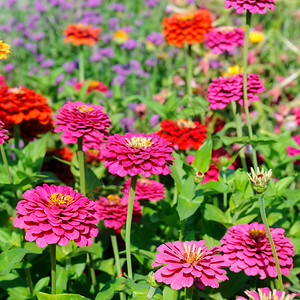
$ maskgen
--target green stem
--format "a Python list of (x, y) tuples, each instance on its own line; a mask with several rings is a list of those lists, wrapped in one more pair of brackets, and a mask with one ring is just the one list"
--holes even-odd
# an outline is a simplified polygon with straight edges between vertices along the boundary
[(87, 256), (87, 264), (89, 265), (90, 275), (95, 294), (98, 293), (98, 289), (97, 284), (95, 272), (93, 265), (93, 258), (91, 253), (88, 253)]
[[(226, 191), (223, 195), (223, 206), (225, 210), (227, 207), (227, 194)], [(223, 182), (226, 184), (227, 183), (226, 170), (222, 170), (222, 174)]]
[(0, 146), (0, 147), (2, 158), (6, 169), (10, 184), (12, 185), (12, 188), (16, 202), (16, 203), (18, 202), (18, 198), (14, 185), (12, 177), (10, 171), (6, 155), (3, 145), (2, 143)]
[(181, 222), (181, 226), (179, 236), (179, 241), (182, 242), (183, 238), (183, 236), (185, 228), (186, 219)]
[(193, 294), (193, 286), (192, 286), (189, 288), (185, 287), (185, 300), (192, 300)]
[(261, 217), (263, 221), (263, 223), (265, 227), (266, 233), (268, 237), (272, 250), (276, 266), (278, 277), (279, 285), (279, 289), (282, 291), (284, 291), (282, 277), (279, 263), (278, 258), (273, 240), (271, 234), (268, 224), (266, 215), (265, 211), (264, 198), (261, 194), (258, 194), (259, 205)]
[(85, 171), (84, 158), (84, 154), (82, 149), (83, 145), (83, 137), (79, 137), (78, 140), (78, 159), (79, 163), (80, 179), (80, 189), (81, 193), (85, 194), (86, 193), (85, 180)]
[(191, 45), (188, 45), (187, 56), (187, 69), (186, 80), (186, 84), (188, 99), (188, 100), (191, 105), (192, 99), (192, 87), (193, 69), (193, 65), (192, 50)]
[(19, 149), (20, 148), (19, 144), (20, 140), (20, 128), (19, 124), (15, 124), (14, 127), (14, 141), (15, 149)]
[(128, 207), (126, 223), (125, 241), (126, 251), (127, 268), (128, 278), (133, 279), (132, 267), (131, 258), (131, 244), (130, 240), (131, 228), (133, 209), (134, 199), (135, 195), (135, 191), (137, 179), (137, 176), (132, 176), (131, 179), (130, 189), (128, 201)]
[(51, 267), (51, 288), (52, 294), (56, 294), (56, 244), (49, 244), (50, 255)]
[[(252, 128), (249, 111), (248, 105), (247, 86), (247, 58), (249, 41), (249, 37), (251, 22), (251, 18), (252, 14), (247, 10), (246, 11), (246, 18), (245, 35), (244, 39), (243, 60), (243, 88), (244, 106), (247, 122), (248, 131), (250, 139), (252, 140), (253, 138), (253, 133)], [(253, 145), (252, 148), (252, 157), (254, 169), (256, 170), (258, 165), (257, 164), (256, 150), (255, 149)]]
[(84, 72), (84, 51), (83, 47), (80, 47), (79, 54), (79, 80), (80, 82), (84, 81), (85, 77)]
[[(240, 105), (237, 106), (236, 102), (235, 101), (231, 101), (231, 104), (235, 120), (236, 125), (237, 135), (238, 137), (242, 137), (243, 136), (242, 131), (242, 126), (240, 110)], [(245, 171), (247, 171), (247, 167), (244, 150), (242, 149), (241, 149), (239, 154), (241, 159), (242, 165)]]

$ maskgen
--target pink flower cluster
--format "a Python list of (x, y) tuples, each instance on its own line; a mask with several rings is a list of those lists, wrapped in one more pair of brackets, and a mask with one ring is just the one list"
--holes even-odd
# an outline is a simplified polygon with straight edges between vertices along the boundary
[[(226, 107), (231, 101), (237, 101), (240, 105), (244, 106), (243, 93), (243, 74), (238, 74), (233, 76), (227, 77), (222, 77), (216, 78), (209, 84), (207, 96), (207, 100), (210, 102), (209, 109), (222, 109)], [(247, 74), (247, 88), (248, 102), (248, 106), (250, 106), (251, 101), (258, 101), (259, 97), (254, 94), (259, 94), (265, 91), (265, 87), (263, 85), (261, 80), (257, 74)]]
[[(270, 243), (266, 234), (264, 224), (253, 223), (249, 224), (236, 225), (230, 228), (221, 240), (222, 245), (219, 250), (223, 252), (223, 257), (228, 264), (231, 271), (236, 272), (245, 271), (246, 275), (253, 276), (260, 275), (260, 279), (264, 279), (268, 276), (273, 277), (277, 277), (277, 271)], [(271, 233), (275, 246), (282, 275), (289, 275), (289, 269), (292, 269), (293, 265), (293, 261), (292, 257), (294, 256), (293, 245), (290, 241), (290, 239), (284, 236), (284, 229), (280, 228), (270, 228)]]
[(235, 47), (242, 46), (243, 46), (245, 33), (243, 32), (245, 31), (240, 28), (234, 27), (217, 27), (219, 28), (215, 28), (206, 34), (205, 38), (205, 42), (206, 48), (210, 48), (211, 49), (211, 53), (216, 54), (224, 53), (225, 52), (232, 53)]
[(106, 145), (102, 152), (104, 162), (104, 166), (108, 168), (109, 172), (114, 175), (118, 175), (122, 177), (127, 175), (134, 176), (140, 174), (144, 177), (148, 177), (152, 174), (161, 174), (166, 175), (170, 173), (170, 169), (168, 165), (173, 163), (173, 158), (170, 154), (174, 151), (167, 141), (156, 134), (151, 134), (147, 135), (143, 133), (135, 134), (131, 133), (127, 133), (123, 136), (118, 134), (109, 137)]
[[(113, 228), (116, 233), (120, 233), (123, 226), (126, 222), (127, 214), (128, 201), (123, 198), (121, 198), (117, 195), (110, 195), (106, 197), (100, 196), (99, 200), (95, 202), (96, 204), (96, 210), (100, 220), (104, 220), (104, 225), (109, 228)], [(142, 213), (141, 212), (141, 207), (138, 201), (135, 200), (133, 207), (133, 222), (138, 222)]]
[[(289, 146), (288, 145), (287, 150), (288, 156), (291, 157), (297, 155), (299, 155), (300, 154), (300, 150), (296, 148)], [(299, 145), (300, 148), (300, 135), (298, 135), (292, 138), (296, 141), (295, 142)], [(300, 160), (296, 160), (295, 163), (296, 165), (300, 164)]]
[(61, 107), (58, 111), (58, 114), (55, 116), (57, 120), (53, 123), (59, 126), (57, 126), (54, 131), (57, 132), (63, 132), (62, 137), (64, 143), (69, 144), (73, 144), (77, 143), (77, 138), (83, 137), (83, 150), (87, 150), (91, 148), (99, 149), (99, 141), (101, 141), (109, 135), (108, 127), (110, 128), (111, 122), (107, 114), (103, 111), (103, 107), (99, 105), (88, 104), (81, 102), (76, 101), (74, 102), (69, 102)]
[(236, 13), (240, 14), (244, 12), (244, 10), (249, 10), (250, 13), (256, 13), (263, 14), (267, 13), (266, 8), (268, 8), (273, 11), (274, 10), (275, 0), (225, 0), (225, 8), (228, 9), (232, 6), (235, 10), (236, 8)]
[(92, 245), (92, 237), (96, 237), (98, 233), (98, 229), (96, 224), (100, 221), (96, 213), (94, 201), (73, 190), (71, 187), (50, 185), (44, 184), (43, 187), (39, 186), (34, 189), (27, 190), (23, 195), (24, 200), (19, 201), (16, 210), (17, 217), (14, 220), (14, 226), (27, 230), (25, 238), (29, 242), (36, 241), (38, 247), (44, 247), (50, 244), (58, 244), (61, 246), (66, 246), (71, 239), (80, 247)]
[[(143, 199), (151, 201), (157, 201), (165, 198), (165, 192), (164, 185), (161, 183), (154, 180), (147, 179), (143, 178), (138, 178), (137, 181), (135, 192), (135, 200), (141, 200)], [(129, 178), (125, 183), (122, 192), (124, 192), (124, 198), (128, 199), (129, 195), (130, 186), (131, 182), (131, 178)]]
[(155, 272), (154, 277), (157, 282), (162, 282), (166, 284), (170, 284), (172, 289), (180, 290), (184, 287), (191, 287), (195, 282), (199, 289), (202, 289), (207, 286), (214, 288), (218, 288), (219, 284), (218, 280), (224, 281), (229, 278), (225, 275), (226, 271), (222, 268), (227, 266), (222, 256), (217, 253), (218, 247), (214, 247), (209, 249), (204, 245), (206, 241), (186, 241), (184, 242), (176, 241), (172, 243), (170, 242), (160, 245), (157, 249), (158, 252), (155, 256), (155, 262), (151, 265), (154, 267), (163, 266)]
[[(271, 291), (269, 288), (265, 287), (263, 288), (258, 289), (258, 292), (257, 292), (253, 290), (249, 291), (250, 290), (245, 291), (245, 294), (249, 297), (248, 299), (251, 300), (291, 300), (299, 294), (291, 293), (293, 294), (288, 294), (285, 292), (274, 289)], [(248, 300), (244, 297), (237, 297), (237, 300)]]
[(8, 136), (6, 135), (8, 132), (9, 131), (3, 128), (5, 124), (1, 121), (0, 122), (0, 144), (4, 144), (5, 139), (8, 139)]

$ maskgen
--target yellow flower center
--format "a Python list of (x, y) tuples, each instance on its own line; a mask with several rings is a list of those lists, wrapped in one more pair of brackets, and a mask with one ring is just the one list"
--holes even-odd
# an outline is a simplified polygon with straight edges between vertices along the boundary
[(83, 112), (90, 112), (94, 110), (93, 108), (87, 105), (83, 105), (85, 104), (77, 106), (78, 111)]
[(9, 88), (8, 91), (9, 93), (18, 94), (24, 94), (24, 90), (23, 92), (20, 88), (14, 87), (16, 88)]
[(249, 39), (250, 43), (258, 43), (262, 41), (263, 41), (264, 37), (264, 33), (257, 31), (252, 31), (254, 32), (250, 32)]
[(120, 204), (120, 197), (117, 195), (113, 195), (111, 194), (107, 196), (108, 202), (110, 205), (119, 204)]
[(195, 14), (193, 13), (187, 13), (179, 15), (178, 14), (177, 19), (181, 21), (186, 21), (193, 20), (195, 16)]
[(115, 42), (121, 44), (125, 42), (129, 39), (129, 37), (128, 33), (123, 30), (119, 30), (114, 33), (113, 38)]
[(58, 208), (63, 208), (67, 207), (75, 201), (70, 195), (68, 195), (60, 193), (54, 193), (50, 196), (49, 203), (49, 207), (50, 207), (54, 205)]
[(241, 66), (237, 65), (233, 65), (233, 66), (228, 67), (227, 72), (223, 72), (222, 75), (223, 77), (227, 77), (229, 73), (229, 76), (233, 76), (239, 74), (243, 72), (243, 68)]
[(144, 148), (148, 148), (152, 146), (154, 144), (151, 141), (152, 138), (140, 137), (132, 137), (131, 139), (125, 138), (125, 139), (130, 146), (134, 148), (140, 148), (138, 149)]
[(150, 180), (145, 178), (141, 178), (140, 180), (139, 178), (139, 182), (143, 185), (153, 185), (153, 182)]
[(89, 87), (91, 88), (95, 88), (99, 86), (99, 81), (93, 80), (92, 79), (89, 83)]
[(265, 238), (266, 234), (263, 230), (259, 229), (251, 229), (249, 232), (250, 235), (252, 239), (256, 240), (257, 241)]
[(177, 120), (176, 123), (177, 125), (180, 129), (185, 128), (192, 128), (192, 129), (196, 128), (196, 126), (194, 122), (190, 120), (190, 121), (185, 120), (187, 119), (179, 119), (181, 120)]
[(197, 251), (196, 253), (195, 249), (196, 245), (194, 243), (192, 247), (186, 243), (183, 243), (183, 248), (184, 246), (185, 253), (183, 253), (183, 256), (186, 262), (190, 264), (197, 263), (203, 256), (204, 252), (201, 252), (202, 248), (200, 246)]
[(228, 32), (233, 30), (235, 28), (231, 26), (220, 26), (222, 27), (218, 27), (218, 31), (224, 32)]

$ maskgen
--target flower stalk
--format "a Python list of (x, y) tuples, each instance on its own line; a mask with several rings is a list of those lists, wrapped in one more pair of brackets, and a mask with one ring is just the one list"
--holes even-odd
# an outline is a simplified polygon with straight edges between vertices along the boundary
[(82, 46), (81, 45), (79, 52), (79, 81), (82, 82), (83, 82), (85, 78), (84, 69), (84, 50)]
[(52, 294), (56, 294), (56, 244), (49, 244), (50, 255), (51, 267), (51, 292)]
[(188, 45), (187, 54), (187, 66), (186, 83), (188, 99), (188, 100), (191, 105), (192, 99), (192, 87), (193, 69), (193, 65), (192, 50), (191, 45)]
[(126, 227), (125, 238), (126, 254), (127, 266), (128, 278), (133, 279), (132, 267), (131, 256), (131, 244), (130, 240), (131, 236), (131, 226), (132, 220), (133, 208), (137, 179), (137, 175), (131, 178), (131, 182), (130, 187), (128, 202), (128, 208), (127, 212)]

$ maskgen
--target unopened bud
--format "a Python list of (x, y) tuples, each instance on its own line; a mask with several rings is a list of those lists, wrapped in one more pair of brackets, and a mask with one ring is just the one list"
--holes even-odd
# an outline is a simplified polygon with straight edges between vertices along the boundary
[(229, 161), (228, 157), (224, 156), (221, 156), (219, 159), (219, 164), (220, 162), (221, 166), (226, 167), (228, 167)]
[(194, 181), (196, 184), (200, 184), (204, 179), (204, 175), (205, 177), (204, 173), (203, 173), (200, 171), (199, 171), (195, 173), (194, 177)]
[(247, 173), (248, 176), (253, 188), (255, 192), (259, 194), (263, 194), (266, 190), (268, 186), (268, 184), (272, 175), (272, 171), (271, 169), (267, 172), (263, 170), (263, 167), (260, 172), (259, 168), (257, 168), (257, 172), (256, 173), (252, 167), (251, 169), (251, 174)]
[(154, 272), (152, 271), (148, 274), (147, 279), (147, 283), (148, 283), (153, 287), (157, 288), (160, 284), (157, 283), (154, 277)]

